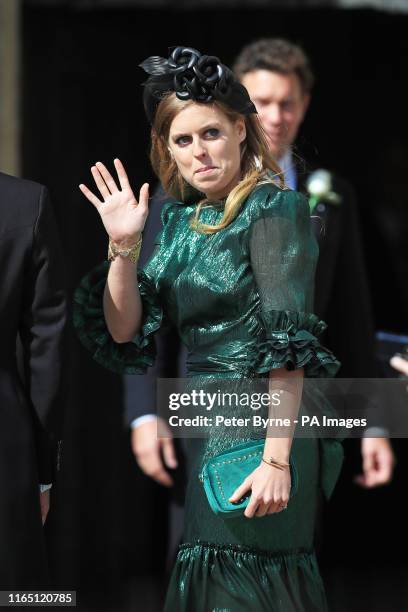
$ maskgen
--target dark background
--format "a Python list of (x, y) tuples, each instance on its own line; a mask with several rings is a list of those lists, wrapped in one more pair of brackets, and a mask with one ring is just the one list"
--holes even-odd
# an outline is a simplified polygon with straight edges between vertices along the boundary
[[(351, 179), (355, 187), (378, 329), (407, 332), (408, 293), (406, 275), (408, 256), (408, 201), (406, 185), (408, 166), (407, 84), (408, 16), (371, 11), (230, 9), (218, 10), (134, 9), (93, 11), (26, 6), (23, 13), (23, 176), (49, 185), (58, 217), (72, 292), (82, 275), (106, 256), (106, 235), (95, 210), (78, 191), (80, 181), (92, 185), (89, 168), (98, 159), (110, 165), (116, 155), (123, 160), (136, 191), (145, 180), (154, 181), (148, 162), (148, 127), (142, 109), (140, 84), (145, 77), (137, 65), (150, 54), (166, 55), (168, 46), (183, 44), (219, 56), (229, 65), (243, 45), (261, 36), (283, 36), (300, 43), (309, 54), (318, 77), (311, 106), (298, 143), (300, 154)], [(154, 610), (164, 566), (166, 534), (166, 493), (140, 474), (131, 455), (128, 432), (123, 419), (121, 379), (93, 363), (71, 333), (70, 383), (65, 428), (65, 460), (60, 484), (54, 488), (53, 509), (47, 529), (55, 579), (61, 587), (79, 589), (82, 608)], [(329, 576), (329, 587), (335, 595), (336, 610), (405, 610), (408, 605), (403, 583), (406, 570), (403, 495), (404, 443), (399, 442), (399, 463), (394, 484), (386, 490), (367, 492), (356, 489), (348, 505), (335, 493), (346, 509), (337, 564), (352, 570)]]

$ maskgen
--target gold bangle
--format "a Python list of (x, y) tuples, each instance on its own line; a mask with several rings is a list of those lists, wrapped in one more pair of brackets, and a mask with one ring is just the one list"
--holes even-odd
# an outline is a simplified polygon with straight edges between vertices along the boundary
[(262, 458), (262, 461), (271, 466), (276, 468), (280, 470), (283, 470), (290, 467), (290, 464), (288, 463), (281, 462), (277, 461), (271, 457), (269, 460), (264, 460), (266, 459)]
[(108, 261), (113, 261), (118, 255), (124, 258), (126, 258), (134, 264), (138, 262), (139, 257), (142, 243), (142, 237), (141, 235), (137, 242), (129, 247), (125, 248), (120, 248), (114, 243), (112, 239), (109, 240), (108, 253)]

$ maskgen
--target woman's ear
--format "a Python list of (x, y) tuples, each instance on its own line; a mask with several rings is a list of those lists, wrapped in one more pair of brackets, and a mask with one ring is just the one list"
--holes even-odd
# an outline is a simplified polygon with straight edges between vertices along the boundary
[(242, 143), (246, 138), (246, 127), (244, 119), (237, 119), (235, 126), (237, 135), (239, 139), (239, 142)]

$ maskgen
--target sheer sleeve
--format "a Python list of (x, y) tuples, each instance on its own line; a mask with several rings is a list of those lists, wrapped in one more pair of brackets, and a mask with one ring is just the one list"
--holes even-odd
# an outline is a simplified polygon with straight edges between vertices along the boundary
[(298, 192), (287, 190), (272, 190), (266, 186), (259, 189), (254, 216), (251, 222), (249, 237), (249, 248), (250, 258), (260, 302), (259, 316), (260, 328), (259, 341), (253, 353), (253, 367), (257, 373), (265, 373), (274, 368), (285, 367), (291, 370), (304, 367), (306, 376), (334, 376), (340, 364), (331, 352), (320, 344), (318, 338), (327, 326), (313, 314), (314, 276), (318, 253), (318, 246), (311, 229), (309, 207), (307, 200)]

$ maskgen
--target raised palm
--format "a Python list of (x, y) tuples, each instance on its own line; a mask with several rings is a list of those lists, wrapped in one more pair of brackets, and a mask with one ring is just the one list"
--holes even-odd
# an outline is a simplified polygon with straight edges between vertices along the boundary
[(106, 167), (101, 162), (97, 162), (91, 169), (92, 174), (102, 199), (99, 198), (83, 184), (79, 185), (80, 190), (93, 205), (97, 208), (107, 232), (111, 239), (118, 244), (130, 244), (136, 242), (144, 227), (148, 213), (149, 184), (145, 183), (140, 190), (139, 201), (137, 201), (130, 186), (124, 167), (119, 159), (115, 159), (114, 164), (118, 177), (120, 189)]

